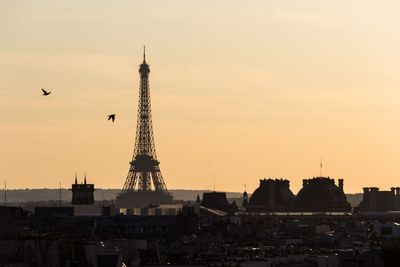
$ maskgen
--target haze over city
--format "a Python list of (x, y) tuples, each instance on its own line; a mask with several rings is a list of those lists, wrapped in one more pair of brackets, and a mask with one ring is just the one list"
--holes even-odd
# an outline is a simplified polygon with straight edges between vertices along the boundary
[[(0, 5), (0, 72), (2, 76), (0, 83), (0, 180), (6, 180), (9, 188), (56, 188), (61, 180), (63, 187), (70, 187), (76, 170), (80, 179), (87, 173), (88, 180), (99, 188), (121, 188), (128, 172), (135, 139), (139, 79), (138, 66), (142, 60), (142, 47), (146, 44), (146, 59), (151, 68), (150, 79), (154, 131), (158, 158), (168, 188), (209, 189), (214, 189), (226, 191), (254, 190), (262, 177), (288, 178), (295, 193), (301, 188), (302, 179), (320, 175), (320, 159), (323, 164), (322, 175), (345, 179), (344, 188), (346, 192), (361, 192), (363, 186), (376, 186), (386, 189), (397, 183), (400, 125), (399, 89), (400, 81), (398, 74), (400, 37), (398, 15), (399, 3), (391, 0), (384, 5), (375, 1), (283, 1), (202, 1), (197, 3), (193, 1), (119, 1), (111, 5), (106, 1), (2, 1)], [(107, 122), (107, 114), (117, 113), (116, 123)], [(41, 97), (41, 87), (52, 91), (51, 96)]]

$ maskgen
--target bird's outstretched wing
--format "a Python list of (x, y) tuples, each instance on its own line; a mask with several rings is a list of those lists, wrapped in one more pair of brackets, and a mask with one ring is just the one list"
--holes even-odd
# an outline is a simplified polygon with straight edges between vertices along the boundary
[(109, 115), (108, 116), (108, 120), (112, 120), (113, 123), (115, 119), (115, 114), (111, 114)]
[(43, 96), (47, 96), (52, 92), (49, 92), (42, 88)]

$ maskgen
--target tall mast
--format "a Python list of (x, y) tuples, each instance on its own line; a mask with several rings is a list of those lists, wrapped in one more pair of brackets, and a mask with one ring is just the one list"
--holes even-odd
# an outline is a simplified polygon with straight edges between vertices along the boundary
[(6, 207), (7, 205), (7, 184), (5, 179), (4, 186), (4, 201)]
[(61, 181), (60, 179), (59, 186), (59, 207), (61, 207), (62, 200), (61, 199)]

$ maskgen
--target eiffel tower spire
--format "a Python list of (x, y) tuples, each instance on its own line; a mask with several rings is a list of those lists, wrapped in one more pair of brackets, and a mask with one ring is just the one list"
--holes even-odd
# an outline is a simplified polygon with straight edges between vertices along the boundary
[(156, 155), (153, 131), (151, 111), (151, 105), (149, 79), (150, 68), (145, 59), (145, 49), (144, 47), (143, 56), (143, 61), (139, 68), (140, 80), (138, 109), (135, 145), (132, 160), (130, 163), (130, 168), (122, 190), (123, 193), (135, 191), (140, 192), (154, 191), (169, 194), (159, 167), (159, 162)]

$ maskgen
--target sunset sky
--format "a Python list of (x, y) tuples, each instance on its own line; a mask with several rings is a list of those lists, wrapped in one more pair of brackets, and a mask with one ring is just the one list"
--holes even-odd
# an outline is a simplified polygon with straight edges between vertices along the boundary
[[(297, 194), (303, 179), (319, 175), (321, 157), (323, 162), (323, 175), (343, 179), (346, 193), (361, 192), (363, 186), (375, 186), (385, 189), (400, 185), (400, 29), (400, 1), (319, 1), (231, 1), (101, 1), (97, 0), (83, 1), (25, 1), (5, 0), (0, 3), (0, 182), (6, 180), (9, 188), (56, 188), (60, 180), (65, 188), (71, 185), (76, 170), (80, 179), (86, 171), (89, 181), (99, 188), (122, 188), (127, 174), (134, 147), (139, 80), (138, 67), (142, 60), (142, 46), (146, 45), (146, 58), (151, 67), (150, 80), (154, 130), (157, 154), (167, 187), (171, 189), (213, 189), (214, 176), (216, 190), (233, 191), (254, 191), (262, 177), (286, 178), (290, 180), (292, 191)], [(109, 113), (117, 113), (115, 124), (106, 120)], [(53, 92), (47, 97), (41, 97), (41, 87)]]

